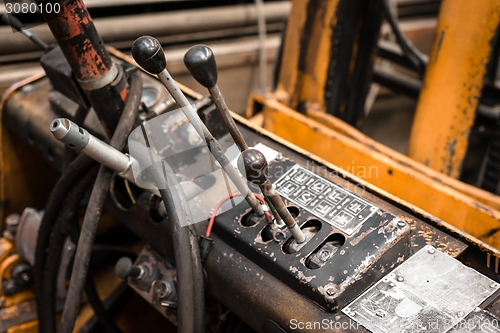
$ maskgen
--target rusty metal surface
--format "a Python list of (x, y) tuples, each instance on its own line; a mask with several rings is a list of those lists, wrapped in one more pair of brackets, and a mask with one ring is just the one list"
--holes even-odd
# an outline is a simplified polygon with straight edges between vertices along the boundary
[[(336, 169), (340, 169), (366, 181), (389, 193), (404, 205), (409, 207), (416, 206), (450, 225), (495, 247), (500, 247), (500, 238), (496, 236), (500, 228), (500, 211), (484, 204), (442, 183), (438, 182), (440, 178), (429, 178), (414, 170), (409, 165), (401, 163), (387, 155), (373, 149), (288, 108), (274, 99), (269, 98), (263, 101), (263, 110), (265, 118), (263, 127), (281, 138), (306, 150), (310, 154), (320, 156), (328, 161), (337, 165)], [(473, 223), (480, 220), (482, 223)]]
[(327, 81), (333, 31), (337, 22), (336, 11), (340, 1), (329, 1), (295, 0), (288, 20), (294, 24), (288, 24), (283, 45), (283, 54), (286, 55), (282, 60), (277, 88), (277, 94), (282, 102), (295, 109), (307, 103), (309, 107), (325, 111), (325, 86)]
[(486, 0), (474, 3), (445, 0), (441, 6), (437, 28), (415, 116), (408, 149), (408, 156), (438, 171), (455, 178), (460, 175), (461, 166), (468, 146), (468, 138), (473, 122), (494, 40), (500, 21), (500, 0)]
[(382, 279), (342, 310), (349, 317), (375, 333), (425, 332), (432, 333), (444, 333), (454, 326), (458, 324), (476, 308), (497, 292), (500, 285), (492, 280), (428, 245), (423, 248), (389, 274)]
[[(435, 170), (420, 163), (417, 163), (412, 159), (372, 139), (346, 123), (330, 115), (312, 110), (308, 110), (306, 115), (310, 118), (362, 144), (374, 152), (382, 154), (399, 164), (401, 168), (401, 172), (407, 173), (411, 172), (416, 174), (420, 174), (424, 177), (419, 181), (428, 182), (432, 184), (443, 184), (469, 196), (495, 209), (500, 210), (500, 197), (491, 193), (448, 176), (446, 176)], [(261, 100), (258, 96), (254, 98)]]
[[(42, 13), (49, 27), (61, 48), (78, 80), (86, 80), (99, 78), (108, 73), (112, 66), (112, 61), (110, 56), (104, 45), (82, 0), (72, 0), (70, 1), (54, 1), (60, 5), (61, 11), (50, 13), (44, 12)], [(39, 4), (43, 1), (37, 1)]]
[[(269, 226), (264, 219), (253, 225), (244, 224), (244, 217), (248, 212), (246, 203), (242, 202), (233, 209), (218, 216), (213, 231), (229, 244), (262, 267), (269, 273), (330, 311), (336, 311), (371, 284), (410, 256), (410, 227), (390, 213), (384, 211), (360, 198), (356, 192), (348, 193), (324, 178), (317, 176), (285, 158), (270, 163), (269, 180), (276, 183), (277, 191), (282, 193), (290, 183), (294, 188), (295, 194), (288, 194), (295, 202), (300, 204), (303, 197), (308, 196), (304, 200), (317, 203), (308, 206), (308, 211), (302, 205), (292, 205), (297, 208), (296, 220), (301, 229), (308, 229), (315, 234), (296, 252), (289, 250), (295, 240), (286, 231), (284, 243), (274, 241), (267, 236)], [(324, 251), (323, 245), (334, 242), (340, 246), (337, 251), (326, 260), (326, 264), (321, 267), (314, 267), (309, 264), (311, 259), (320, 251)], [(328, 204), (331, 208), (326, 212), (335, 214), (337, 223), (332, 223), (330, 217), (326, 215), (324, 209)], [(361, 222), (350, 225), (349, 219)], [(343, 195), (340, 201), (333, 204), (338, 199), (337, 194)], [(291, 204), (289, 200), (284, 200), (285, 207)], [(321, 190), (316, 184), (323, 185)]]
[[(280, 150), (284, 156), (294, 156), (294, 158), (302, 158), (310, 161), (310, 163), (337, 180), (336, 182), (344, 186), (353, 190), (356, 186), (364, 189), (363, 197), (370, 198), (377, 197), (398, 210), (403, 212), (403, 215), (408, 214), (445, 233), (459, 241), (464, 243), (470, 247), (467, 252), (469, 252), (473, 249), (474, 254), (470, 262), (478, 262), (477, 269), (486, 274), (496, 274), (493, 265), (486, 265), (488, 257), (492, 260), (500, 257), (500, 251), (490, 244), (482, 240), (431, 214), (411, 203), (406, 201), (360, 177), (360, 175), (355, 173), (350, 173), (345, 169), (332, 163), (328, 160), (320, 157), (312, 152), (307, 151), (300, 146), (294, 143), (295, 140), (288, 141), (268, 130), (262, 127), (256, 125), (244, 118), (238, 115), (233, 113), (233, 117), (244, 127), (251, 131), (260, 135), (263, 140), (273, 140), (261, 142), (275, 142), (268, 145), (275, 150)], [(314, 123), (316, 130), (324, 130), (320, 124)], [(293, 112), (287, 115), (293, 119), (297, 112)], [(351, 186), (342, 184), (351, 182)], [(298, 136), (301, 133), (294, 133)], [(246, 140), (251, 144), (251, 140)]]
[(311, 110), (332, 114), (352, 124), (360, 124), (364, 116), (364, 102), (369, 88), (373, 62), (382, 19), (382, 1), (346, 0), (327, 1), (323, 0), (294, 0), (292, 4), (292, 9), (284, 38), (282, 56), (279, 69), (279, 76), (276, 89), (276, 97), (286, 105), (302, 113)]

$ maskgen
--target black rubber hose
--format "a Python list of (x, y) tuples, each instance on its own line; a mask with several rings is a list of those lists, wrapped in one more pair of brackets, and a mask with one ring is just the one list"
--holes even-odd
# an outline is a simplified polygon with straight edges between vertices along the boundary
[[(188, 227), (181, 227), (181, 220), (185, 216), (184, 211), (179, 209), (179, 199), (177, 191), (171, 191), (170, 188), (160, 190), (169, 219), (169, 223), (172, 233), (172, 240), (173, 244), (177, 277), (177, 286), (178, 304), (177, 308), (178, 314), (178, 333), (190, 333), (195, 332), (195, 326), (200, 324), (195, 322), (196, 317), (195, 312), (195, 303), (193, 270), (191, 248)], [(166, 179), (170, 180), (170, 176)]]
[[(68, 235), (71, 230), (72, 240), (76, 243), (78, 241), (79, 229), (76, 213), (81, 200), (94, 181), (98, 170), (97, 168), (93, 168), (82, 179), (69, 194), (59, 215), (54, 226), (50, 241), (50, 246), (45, 265), (45, 269), (43, 283), (43, 307), (46, 308), (48, 318), (47, 323), (51, 325), (50, 332), (56, 332), (56, 326), (55, 328), (56, 301), (55, 297), (57, 285), (57, 280), (63, 247)], [(122, 332), (114, 323), (108, 314), (97, 293), (94, 282), (90, 276), (89, 276), (85, 285), (85, 291), (87, 295), (87, 299), (99, 321), (106, 330), (113, 333), (120, 333)], [(119, 257), (126, 256), (134, 258), (137, 256), (132, 251), (116, 246), (112, 246), (98, 245), (93, 248), (93, 255), (97, 253), (101, 256), (105, 255), (111, 259), (114, 259), (113, 264)]]
[(392, 30), (395, 35), (397, 42), (406, 56), (412, 63), (421, 77), (424, 77), (425, 71), (426, 63), (422, 56), (420, 51), (416, 48), (400, 29), (396, 16), (392, 13), (390, 5), (390, 0), (383, 0), (383, 8), (385, 16)]
[[(85, 291), (88, 301), (101, 325), (109, 332), (116, 333), (122, 333), (121, 329), (115, 324), (111, 316), (105, 307), (99, 296), (93, 279), (90, 274), (87, 274), (85, 285)], [(108, 264), (113, 264), (117, 261), (119, 257), (125, 256), (131, 258), (131, 260), (135, 260), (137, 256), (133, 251), (120, 247), (116, 246), (98, 245), (94, 245), (92, 249), (91, 265), (94, 260), (96, 255), (99, 257), (106, 256), (114, 260)], [(80, 229), (78, 223), (73, 223), (71, 226), (71, 238), (74, 244), (78, 244), (80, 233)]]
[(191, 215), (189, 206), (182, 189), (174, 172), (168, 164), (163, 160), (156, 163), (150, 154), (151, 162), (154, 167), (150, 168), (152, 177), (157, 185), (167, 212), (168, 220), (171, 231), (177, 277), (177, 284), (178, 306), (177, 304), (178, 332), (184, 333), (204, 332), (204, 321), (200, 309), (204, 312), (204, 288), (194, 285), (198, 281), (203, 281), (203, 275), (197, 273), (201, 270), (201, 266), (196, 266), (193, 261), (199, 259), (199, 248), (197, 244), (193, 246), (191, 234), (187, 226), (191, 225)]
[(65, 199), (69, 191), (73, 189), (76, 185), (95, 163), (92, 159), (84, 155), (78, 155), (70, 164), (66, 171), (61, 176), (51, 192), (47, 202), (37, 237), (34, 268), (35, 291), (35, 295), (37, 306), (37, 314), (39, 322), (39, 330), (43, 333), (50, 333), (55, 331), (55, 323), (53, 318), (50, 314), (50, 309), (44, 306), (44, 278), (45, 264), (51, 235), (56, 218)]
[(61, 259), (61, 255), (67, 235), (69, 234), (71, 222), (75, 217), (77, 209), (82, 198), (94, 181), (97, 172), (97, 168), (92, 168), (87, 173), (75, 187), (69, 193), (55, 222), (51, 233), (48, 251), (44, 269), (41, 273), (43, 274), (40, 297), (43, 301), (37, 304), (43, 311), (44, 315), (43, 320), (43, 326), (40, 324), (40, 333), (56, 332), (56, 289), (58, 270)]
[(93, 279), (89, 274), (86, 279), (85, 286), (85, 291), (87, 299), (100, 323), (105, 328), (107, 332), (116, 333), (122, 333), (122, 330), (114, 323), (112, 319), (108, 314), (99, 296)]
[[(65, 303), (61, 321), (58, 332), (65, 333), (72, 333), (80, 307), (80, 299), (85, 283), (94, 240), (102, 210), (112, 178), (113, 172), (104, 166), (101, 166), (92, 192), (84, 219), (80, 235), (72, 272), (68, 293)], [(142, 93), (142, 79), (140, 71), (136, 70), (131, 74), (129, 95), (116, 129), (111, 139), (110, 145), (120, 150), (124, 147), (128, 136), (135, 122)]]

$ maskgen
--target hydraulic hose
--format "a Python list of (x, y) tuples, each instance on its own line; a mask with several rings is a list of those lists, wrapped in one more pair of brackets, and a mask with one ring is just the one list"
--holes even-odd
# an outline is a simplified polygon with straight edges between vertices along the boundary
[(158, 186), (167, 213), (169, 226), (171, 230), (177, 276), (177, 287), (178, 303), (177, 308), (178, 328), (178, 332), (185, 333), (200, 333), (205, 332), (204, 325), (204, 292), (203, 273), (202, 269), (198, 243), (193, 231), (190, 227), (192, 219), (188, 202), (174, 172), (168, 164), (164, 161), (155, 162), (153, 159), (151, 162), (157, 165), (152, 169), (152, 176)]
[[(72, 333), (80, 307), (80, 299), (85, 283), (94, 240), (102, 210), (112, 178), (113, 172), (108, 168), (101, 166), (94, 186), (91, 195), (84, 219), (79, 239), (72, 272), (68, 293), (65, 304), (60, 325), (58, 332), (65, 333)], [(134, 124), (137, 117), (137, 111), (141, 97), (142, 91), (142, 80), (141, 73), (137, 70), (131, 75), (130, 82), (130, 88), (128, 98), (115, 131), (110, 141), (110, 145), (120, 150), (124, 147), (128, 136)]]
[(50, 314), (50, 307), (44, 306), (45, 302), (44, 291), (44, 274), (48, 248), (50, 243), (50, 239), (56, 218), (65, 199), (68, 194), (96, 162), (84, 155), (78, 155), (70, 164), (65, 172), (63, 173), (54, 187), (49, 197), (40, 226), (37, 238), (34, 268), (35, 292), (37, 307), (37, 314), (39, 321), (39, 330), (43, 333), (50, 333), (55, 332), (55, 320), (54, 316)]
[[(168, 185), (165, 189), (160, 189), (160, 193), (162, 197), (167, 213), (169, 220), (169, 225), (171, 229), (177, 275), (178, 313), (178, 332), (182, 333), (199, 332), (203, 332), (203, 320), (200, 321), (200, 306), (204, 306), (204, 288), (199, 289), (199, 283), (196, 287), (196, 282), (199, 282), (199, 276), (195, 275), (195, 271), (194, 256), (199, 260), (199, 255), (194, 254), (198, 249), (197, 243), (193, 248), (189, 229), (187, 226), (190, 222), (191, 218), (189, 208), (185, 199), (181, 188), (173, 171), (166, 162), (162, 162), (165, 179)], [(203, 286), (203, 279), (200, 284)]]
[[(45, 267), (43, 283), (43, 306), (46, 310), (47, 320), (51, 332), (55, 332), (56, 299), (55, 298), (57, 278), (61, 259), (61, 254), (68, 235), (71, 231), (73, 242), (78, 242), (79, 228), (76, 213), (81, 200), (94, 181), (98, 170), (97, 168), (92, 168), (82, 179), (69, 194), (67, 199), (55, 223), (50, 240), (50, 244)], [(92, 278), (88, 275), (85, 287), (87, 299), (99, 321), (106, 330), (113, 333), (120, 333), (122, 332), (114, 323), (112, 319), (108, 314), (96, 290), (94, 282)], [(102, 255), (106, 254), (116, 261), (118, 257), (125, 256), (134, 258), (135, 254), (131, 251), (114, 246), (100, 246), (93, 247), (93, 256), (96, 252)], [(76, 237), (72, 234), (76, 233)]]
[(397, 21), (397, 17), (392, 13), (390, 5), (390, 0), (383, 0), (383, 10), (386, 18), (396, 38), (397, 42), (408, 59), (413, 65), (421, 77), (423, 77), (425, 71), (426, 63), (422, 56), (422, 54), (412, 43), (404, 34), (401, 30)]
[(55, 332), (56, 328), (56, 311), (55, 307), (56, 301), (55, 296), (58, 271), (61, 259), (61, 255), (65, 241), (70, 231), (71, 222), (76, 218), (76, 211), (82, 198), (95, 179), (97, 168), (92, 168), (87, 173), (68, 195), (58, 216), (54, 224), (50, 237), (44, 268), (41, 272), (43, 277), (41, 281), (41, 292), (39, 295), (42, 301), (38, 303), (38, 308), (43, 311), (43, 318), (41, 318), (39, 327), (42, 333)]

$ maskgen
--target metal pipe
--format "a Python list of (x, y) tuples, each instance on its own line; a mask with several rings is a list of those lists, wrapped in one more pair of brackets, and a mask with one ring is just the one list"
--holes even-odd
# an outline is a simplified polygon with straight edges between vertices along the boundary
[[(108, 134), (112, 133), (116, 127), (128, 94), (126, 80), (120, 67), (113, 63), (112, 59), (94, 25), (91, 17), (82, 0), (72, 0), (68, 1), (58, 0), (61, 10), (57, 12), (42, 12), (43, 16), (54, 36), (80, 85), (87, 94), (92, 105)], [(44, 5), (45, 1), (37, 0), (37, 4)]]
[[(95, 27), (89, 13), (82, 0), (72, 0), (67, 2), (63, 1), (57, 1), (60, 5), (61, 10), (58, 12), (49, 13), (45, 11), (42, 13), (51, 31), (69, 63), (77, 79), (84, 81), (100, 78), (105, 76), (112, 70), (113, 64), (110, 55), (107, 51), (102, 40)], [(37, 4), (44, 6), (41, 0), (37, 0)]]
[(50, 130), (56, 139), (68, 145), (73, 149), (86, 155), (114, 171), (122, 177), (135, 184), (135, 180), (132, 171), (132, 165), (138, 163), (133, 157), (123, 153), (102, 141), (89, 133), (83, 128), (66, 118), (57, 118), (51, 123)]
[(456, 178), (460, 176), (462, 165), (468, 146), (469, 134), (474, 121), (475, 112), (478, 106), (488, 62), (492, 53), (493, 42), (500, 23), (500, 8), (495, 0), (475, 2), (474, 6), (451, 0), (443, 0), (441, 7), (433, 46), (430, 54), (422, 89), (418, 102), (408, 146), (408, 156), (415, 160), (451, 177)]
[[(173, 36), (183, 34), (253, 26), (257, 25), (257, 16), (254, 5), (240, 5), (221, 7), (178, 11), (142, 14), (107, 18), (95, 18), (94, 23), (102, 38), (107, 43), (129, 40), (134, 41), (138, 35), (152, 35), (160, 37)], [(11, 27), (0, 27), (0, 43), (10, 47), (0, 48), (0, 55), (34, 51), (39, 50), (35, 45), (13, 33)], [(281, 23), (288, 16), (291, 6), (290, 2), (273, 2), (264, 4), (265, 18), (268, 24), (275, 23)], [(50, 44), (56, 41), (46, 26), (42, 25), (31, 28), (31, 32), (45, 42)]]

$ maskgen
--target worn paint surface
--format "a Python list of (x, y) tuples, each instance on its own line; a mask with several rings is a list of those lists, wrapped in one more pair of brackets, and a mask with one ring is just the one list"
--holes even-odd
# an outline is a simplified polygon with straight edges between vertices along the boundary
[(333, 30), (336, 23), (336, 18), (335, 14), (339, 1), (311, 0), (295, 0), (293, 4), (285, 37), (283, 54), (286, 55), (280, 67), (280, 74), (277, 86), (278, 94), (284, 103), (296, 109), (300, 104), (311, 103), (324, 110), (324, 91), (328, 73)]
[[(473, 198), (478, 201), (495, 209), (500, 211), (500, 197), (491, 193), (460, 181), (454, 178), (445, 175), (433, 169), (415, 161), (408, 157), (386, 146), (375, 141), (341, 120), (328, 114), (308, 109), (306, 115), (310, 118), (364, 145), (368, 149), (386, 156), (391, 160), (399, 164), (402, 172), (409, 173), (417, 173), (422, 175), (421, 181), (431, 183), (439, 183), (452, 188)], [(255, 95), (254, 98), (261, 100)], [(413, 188), (414, 184), (410, 184)]]
[(488, 62), (492, 49), (492, 42), (500, 21), (500, 0), (466, 1), (444, 0), (441, 6), (434, 44), (430, 55), (422, 90), (419, 99), (409, 143), (408, 155), (418, 161), (425, 164), (438, 171), (455, 178), (460, 175), (461, 166), (468, 146), (468, 138), (481, 92)]
[(110, 69), (112, 65), (111, 59), (103, 43), (94, 26), (91, 18), (82, 0), (75, 0), (61, 6), (61, 12), (50, 14), (44, 13), (44, 17), (73, 70), (77, 78), (85, 81), (99, 78), (107, 73)]
[(496, 247), (500, 247), (500, 238), (496, 235), (500, 230), (500, 211), (482, 203), (456, 190), (441, 182), (435, 181), (405, 165), (396, 161), (389, 156), (375, 150), (369, 149), (364, 145), (284, 106), (275, 100), (267, 99), (264, 101), (264, 128), (284, 139), (302, 148), (312, 154), (317, 155), (336, 165), (342, 170), (367, 181), (383, 190), (388, 192), (406, 202), (419, 207), (442, 220), (479, 239)]

